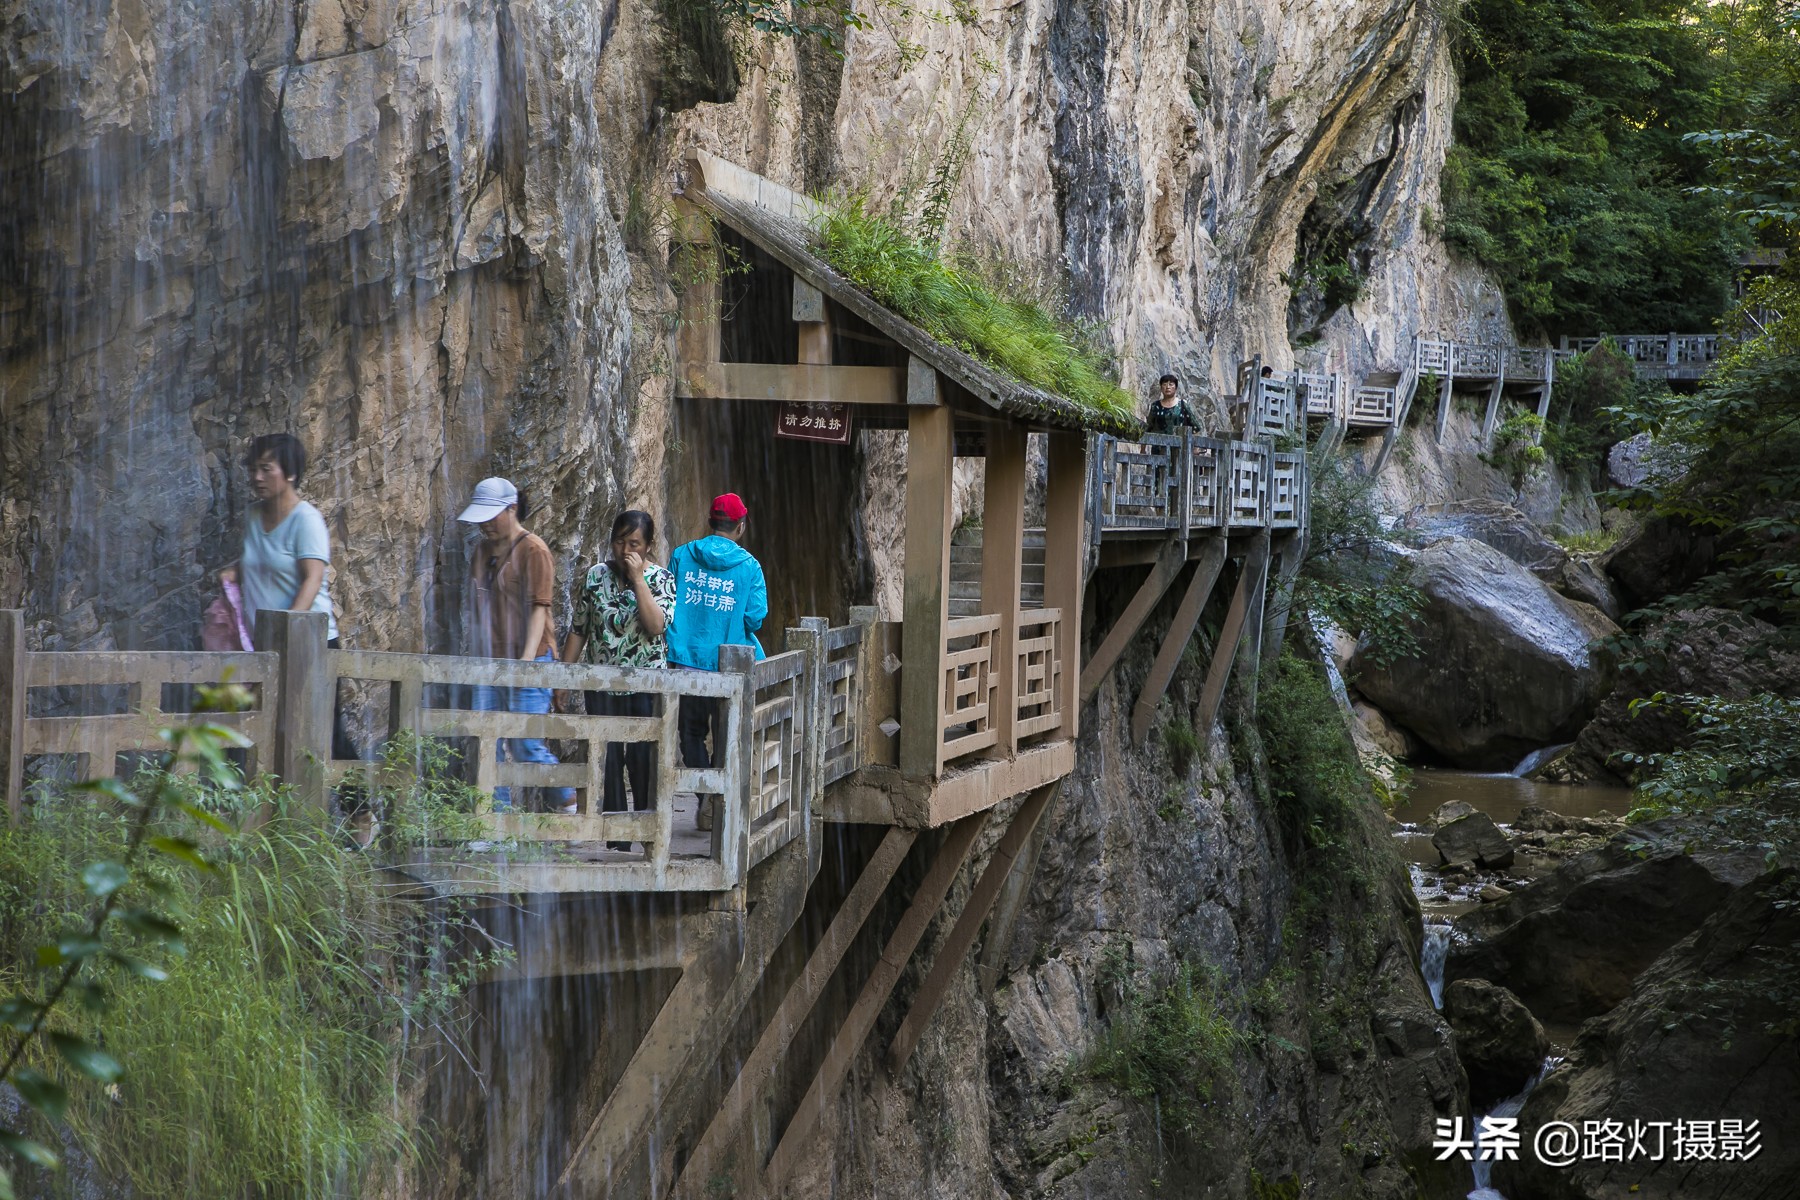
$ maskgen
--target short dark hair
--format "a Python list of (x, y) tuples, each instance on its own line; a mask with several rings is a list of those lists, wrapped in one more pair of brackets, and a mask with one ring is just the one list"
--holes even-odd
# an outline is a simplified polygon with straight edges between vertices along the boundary
[(1262, 377), (1271, 377), (1274, 373), (1274, 368), (1269, 365), (1264, 365), (1261, 369), (1260, 373)]
[(298, 485), (306, 467), (307, 455), (304, 447), (297, 437), (288, 433), (264, 434), (254, 439), (246, 452), (245, 465), (252, 468), (265, 456), (270, 457), (294, 485)]
[(1179, 387), (1179, 379), (1173, 374), (1165, 373), (1159, 378), (1158, 383), (1159, 386), (1164, 383), (1175, 383)]
[(708, 526), (715, 532), (734, 532), (741, 528), (744, 523), (742, 520), (734, 521), (721, 517), (709, 517)]
[(609, 540), (615, 541), (633, 532), (640, 532), (647, 543), (655, 543), (655, 525), (653, 517), (647, 512), (639, 510), (624, 510), (617, 515), (612, 525)]

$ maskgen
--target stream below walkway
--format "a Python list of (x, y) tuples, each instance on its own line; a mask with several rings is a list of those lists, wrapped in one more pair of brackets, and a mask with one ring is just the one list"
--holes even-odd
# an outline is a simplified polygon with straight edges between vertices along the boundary
[[(1455, 933), (1454, 918), (1482, 904), (1482, 889), (1516, 887), (1553, 868), (1558, 858), (1523, 845), (1512, 869), (1464, 877), (1439, 875), (1441, 856), (1432, 842), (1433, 814), (1444, 804), (1461, 801), (1484, 813), (1508, 834), (1528, 808), (1540, 808), (1569, 818), (1604, 819), (1621, 817), (1631, 808), (1632, 792), (1625, 787), (1551, 784), (1514, 775), (1418, 768), (1407, 793), (1394, 810), (1395, 833), (1423, 911), (1425, 936), (1420, 964), (1435, 1007), (1443, 1008), (1446, 958)], [(1516, 1116), (1533, 1088), (1557, 1059), (1553, 1053), (1542, 1072), (1519, 1094), (1496, 1103), (1488, 1112), (1474, 1114), (1478, 1128), (1481, 1118)], [(1468, 1200), (1507, 1200), (1490, 1182), (1491, 1162), (1474, 1162)], [(1553, 1030), (1553, 1039), (1567, 1036), (1569, 1031)]]

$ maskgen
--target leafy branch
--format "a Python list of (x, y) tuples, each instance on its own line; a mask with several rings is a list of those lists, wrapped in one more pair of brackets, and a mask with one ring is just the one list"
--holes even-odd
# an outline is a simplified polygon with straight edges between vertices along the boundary
[[(29, 1108), (52, 1122), (62, 1122), (69, 1100), (66, 1086), (46, 1071), (26, 1064), (35, 1047), (46, 1041), (69, 1071), (107, 1086), (116, 1085), (126, 1070), (114, 1056), (52, 1020), (67, 998), (76, 997), (90, 1013), (105, 1012), (110, 992), (98, 976), (104, 964), (151, 983), (166, 980), (166, 971), (127, 952), (109, 934), (121, 930), (177, 955), (185, 953), (180, 926), (164, 912), (125, 903), (145, 854), (162, 855), (199, 872), (213, 869), (194, 842), (182, 836), (153, 833), (158, 816), (173, 811), (224, 834), (230, 827), (189, 798), (171, 769), (156, 773), (154, 789), (142, 795), (115, 779), (91, 780), (75, 790), (132, 811), (126, 841), (119, 857), (92, 862), (81, 871), (82, 886), (95, 905), (87, 923), (35, 948), (36, 969), (56, 974), (39, 999), (20, 991), (0, 1002), (0, 1026), (8, 1031), (9, 1046), (0, 1070), (0, 1083), (11, 1083)], [(208, 783), (231, 793), (243, 787), (240, 775), (226, 756), (227, 749), (249, 744), (232, 728), (203, 721), (162, 731), (169, 767), (190, 766)], [(61, 1165), (55, 1152), (19, 1131), (0, 1127), (0, 1145), (16, 1160), (49, 1170)], [(241, 686), (227, 684), (201, 689), (197, 713), (234, 712), (248, 707), (249, 695)], [(14, 1200), (11, 1171), (0, 1165), (0, 1200)]]

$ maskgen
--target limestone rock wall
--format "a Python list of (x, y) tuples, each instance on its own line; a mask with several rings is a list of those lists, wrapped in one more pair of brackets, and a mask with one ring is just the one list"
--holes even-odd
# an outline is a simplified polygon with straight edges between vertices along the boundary
[(8, 209), (0, 258), (0, 564), (0, 604), (23, 604), (47, 645), (195, 646), (205, 575), (233, 559), (248, 488), (238, 459), (254, 434), (294, 430), (313, 454), (301, 491), (323, 510), (335, 539), (332, 592), (352, 644), (407, 649), (443, 641), (463, 562), (457, 503), (482, 475), (506, 470), (550, 502), (537, 524), (567, 552), (580, 551), (627, 476), (621, 448), (632, 412), (620, 395), (630, 326), (628, 265), (605, 201), (605, 158), (592, 96), (612, 17), (600, 6), (477, 0), (104, 0), (8, 0), (0, 6), (0, 187)]

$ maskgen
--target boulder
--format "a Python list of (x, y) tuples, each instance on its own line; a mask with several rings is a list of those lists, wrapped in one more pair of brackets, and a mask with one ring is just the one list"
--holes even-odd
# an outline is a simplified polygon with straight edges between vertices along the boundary
[(1471, 861), (1486, 869), (1502, 869), (1512, 864), (1514, 856), (1513, 846), (1486, 813), (1472, 812), (1441, 825), (1431, 840), (1446, 864)]
[(1616, 590), (1595, 556), (1570, 556), (1563, 567), (1560, 578), (1552, 583), (1561, 593), (1572, 599), (1592, 605), (1614, 621), (1619, 621), (1624, 610)]
[(1433, 541), (1446, 537), (1461, 537), (1481, 542), (1499, 551), (1548, 583), (1557, 584), (1570, 555), (1520, 510), (1504, 502), (1484, 498), (1451, 502), (1414, 517), (1410, 524), (1425, 541)]
[(1540, 1071), (1551, 1044), (1543, 1028), (1523, 1002), (1509, 990), (1482, 979), (1460, 979), (1446, 987), (1443, 1010), (1456, 1036), (1457, 1053), (1469, 1078), (1471, 1106), (1484, 1109), (1493, 1102), (1518, 1093)]
[(1440, 805), (1432, 813), (1430, 821), (1433, 827), (1441, 827), (1459, 819), (1471, 815), (1477, 811), (1469, 801), (1453, 800)]
[(1693, 931), (1734, 892), (1762, 873), (1762, 849), (1688, 851), (1687, 846), (1703, 835), (1690, 820), (1667, 819), (1630, 829), (1512, 893), (1508, 899), (1468, 912), (1458, 922), (1459, 940), (1449, 949), (1445, 980), (1480, 978), (1504, 985), (1525, 1002), (1540, 1020), (1572, 1024), (1607, 1012), (1629, 994), (1633, 980), (1667, 948)]
[(1607, 453), (1607, 478), (1616, 487), (1632, 488), (1677, 481), (1687, 471), (1689, 455), (1683, 448), (1658, 444), (1648, 432), (1638, 434), (1613, 445)]
[(1685, 524), (1665, 518), (1651, 518), (1622, 536), (1616, 544), (1597, 558), (1598, 563), (1618, 588), (1621, 601), (1632, 610), (1686, 588), (1710, 569), (1715, 557), (1715, 538)]
[(1784, 649), (1779, 631), (1770, 624), (1723, 609), (1698, 609), (1671, 615), (1644, 630), (1640, 669), (1619, 673), (1614, 686), (1576, 738), (1571, 750), (1543, 773), (1545, 777), (1567, 782), (1628, 780), (1629, 770), (1616, 756), (1624, 752), (1662, 752), (1688, 744), (1690, 733), (1687, 719), (1680, 713), (1662, 710), (1630, 710), (1631, 701), (1662, 691), (1739, 698), (1769, 691), (1789, 698), (1800, 696), (1800, 656)]
[[(1522, 1146), (1531, 1147), (1536, 1130), (1552, 1121), (1570, 1121), (1577, 1130), (1598, 1121), (1644, 1122), (1707, 1121), (1760, 1121), (1756, 1155), (1676, 1161), (1671, 1144), (1654, 1160), (1656, 1129), (1647, 1135), (1644, 1153), (1617, 1162), (1586, 1155), (1568, 1167), (1548, 1167), (1529, 1152), (1495, 1165), (1492, 1184), (1508, 1197), (1594, 1200), (1630, 1195), (1641, 1200), (1793, 1196), (1800, 1166), (1794, 1099), (1800, 1088), (1800, 1041), (1793, 1036), (1794, 982), (1800, 963), (1800, 881), (1791, 869), (1761, 875), (1730, 897), (1696, 930), (1662, 954), (1641, 974), (1629, 997), (1604, 1017), (1585, 1026), (1567, 1062), (1534, 1088), (1519, 1117)], [(1716, 1140), (1724, 1127), (1708, 1126)]]
[(1379, 709), (1365, 701), (1357, 700), (1352, 706), (1354, 716), (1373, 744), (1384, 753), (1396, 759), (1406, 759), (1416, 756), (1421, 748), (1417, 739), (1401, 727), (1393, 723)]
[(1509, 770), (1531, 749), (1574, 739), (1611, 684), (1609, 663), (1589, 650), (1592, 642), (1617, 632), (1617, 626), (1595, 608), (1563, 598), (1520, 565), (1483, 542), (1448, 537), (1414, 554), (1409, 579), (1424, 595), (1423, 612), (1414, 629), (1422, 652), (1415, 657), (1381, 662), (1359, 650), (1352, 663), (1356, 687), (1370, 701), (1452, 763), (1478, 769)]

